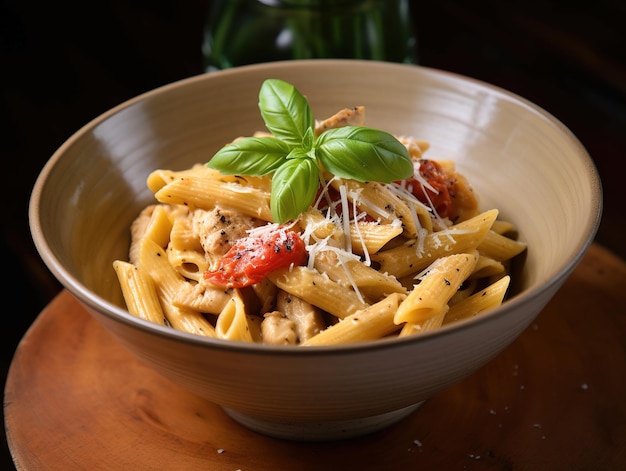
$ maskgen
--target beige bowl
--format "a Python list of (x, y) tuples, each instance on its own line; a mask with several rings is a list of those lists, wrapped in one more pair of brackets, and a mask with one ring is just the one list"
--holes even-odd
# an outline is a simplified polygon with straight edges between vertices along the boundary
[[(416, 66), (363, 61), (317, 60), (255, 65), (194, 77), (154, 90), (116, 107), (83, 127), (52, 156), (35, 183), (29, 210), (32, 237), (43, 260), (57, 278), (113, 336), (148, 365), (182, 387), (222, 406), (235, 420), (262, 433), (291, 439), (322, 440), (357, 436), (386, 427), (414, 411), (426, 399), (471, 374), (510, 344), (535, 318), (580, 261), (596, 233), (601, 211), (601, 183), (592, 161), (576, 137), (550, 114), (521, 98), (496, 87), (453, 74)], [(257, 105), (260, 85), (266, 78), (280, 78), (293, 84), (309, 98), (315, 117), (327, 117), (345, 106), (366, 105), (369, 126), (430, 141), (429, 158), (454, 160), (478, 192), (482, 209), (499, 208), (501, 216), (515, 223), (528, 248), (523, 268), (517, 276), (516, 295), (489, 314), (416, 337), (335, 347), (304, 348), (241, 344), (203, 338), (147, 323), (130, 315), (124, 308), (112, 261), (128, 257), (129, 225), (140, 209), (153, 200), (145, 177), (155, 168), (182, 169), (209, 159), (216, 150), (231, 139), (264, 128)]]

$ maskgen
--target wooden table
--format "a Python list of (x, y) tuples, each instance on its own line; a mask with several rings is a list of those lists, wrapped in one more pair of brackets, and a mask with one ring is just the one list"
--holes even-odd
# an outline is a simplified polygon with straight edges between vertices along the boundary
[(367, 470), (424, 469), (607, 470), (626, 469), (626, 263), (598, 245), (593, 245), (568, 281), (526, 332), (499, 356), (470, 377), (437, 395), (401, 423), (366, 437), (331, 443), (304, 443), (284, 441), (259, 435), (235, 423), (218, 407), (185, 391), (148, 369), (125, 350), (64, 290), (40, 315), (20, 343), (12, 363), (5, 389), (4, 408), (8, 442), (18, 470), (60, 469), (117, 470), (203, 469), (220, 470)]

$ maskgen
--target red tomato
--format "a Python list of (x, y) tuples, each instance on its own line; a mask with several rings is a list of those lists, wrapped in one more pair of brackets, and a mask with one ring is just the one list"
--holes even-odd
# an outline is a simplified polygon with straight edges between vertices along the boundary
[(282, 227), (274, 231), (263, 232), (240, 239), (223, 257), (220, 261), (217, 269), (213, 272), (208, 271), (204, 273), (204, 279), (216, 285), (231, 288), (242, 288), (260, 282), (271, 272), (277, 269), (288, 267), (292, 264), (297, 265), (304, 265), (307, 261), (307, 255), (304, 242), (297, 232)]
[(432, 160), (420, 159), (419, 173), (436, 191), (426, 188), (414, 177), (407, 179), (407, 183), (412, 187), (412, 194), (424, 204), (434, 207), (438, 215), (444, 218), (451, 215), (453, 211), (452, 194), (454, 194), (455, 183), (455, 179), (446, 174), (440, 164)]

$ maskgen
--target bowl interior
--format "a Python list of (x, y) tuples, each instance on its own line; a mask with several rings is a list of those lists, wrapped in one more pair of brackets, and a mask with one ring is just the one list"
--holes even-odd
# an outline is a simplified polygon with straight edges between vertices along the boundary
[(431, 142), (426, 157), (454, 160), (478, 193), (481, 209), (500, 208), (500, 216), (515, 223), (521, 239), (529, 243), (526, 259), (518, 279), (517, 291), (528, 297), (574, 267), (593, 238), (599, 221), (602, 189), (593, 163), (577, 139), (556, 119), (538, 107), (506, 91), (453, 74), (416, 66), (361, 61), (317, 60), (253, 65), (195, 77), (154, 90), (118, 106), (80, 129), (52, 157), (37, 180), (31, 199), (30, 220), (34, 241), (45, 263), (66, 287), (84, 301), (94, 304), (105, 300), (117, 315), (125, 315), (120, 291), (111, 261), (127, 258), (130, 224), (140, 209), (153, 200), (145, 179), (155, 168), (181, 169), (209, 160), (213, 153), (235, 137), (265, 129), (257, 105), (260, 86), (266, 78), (279, 78), (293, 83), (309, 100), (316, 118), (321, 119), (345, 107), (365, 105), (368, 125), (400, 135), (411, 135)]

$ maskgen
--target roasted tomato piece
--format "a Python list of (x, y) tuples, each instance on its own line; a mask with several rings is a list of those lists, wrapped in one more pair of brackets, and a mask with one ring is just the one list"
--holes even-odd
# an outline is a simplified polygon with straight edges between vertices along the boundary
[(307, 261), (307, 255), (304, 242), (297, 232), (284, 227), (280, 227), (275, 230), (261, 231), (241, 239), (234, 244), (221, 259), (215, 271), (206, 271), (203, 278), (213, 284), (229, 288), (242, 288), (262, 281), (268, 274), (277, 269), (289, 267), (291, 265), (304, 265)]
[(416, 198), (425, 204), (433, 207), (439, 216), (444, 218), (452, 215), (453, 211), (453, 206), (451, 194), (454, 191), (455, 179), (446, 173), (443, 169), (440, 164), (432, 160), (422, 159), (419, 166), (419, 172), (421, 176), (435, 191), (422, 185), (417, 178), (413, 177), (407, 179), (407, 183), (412, 187), (412, 192)]

